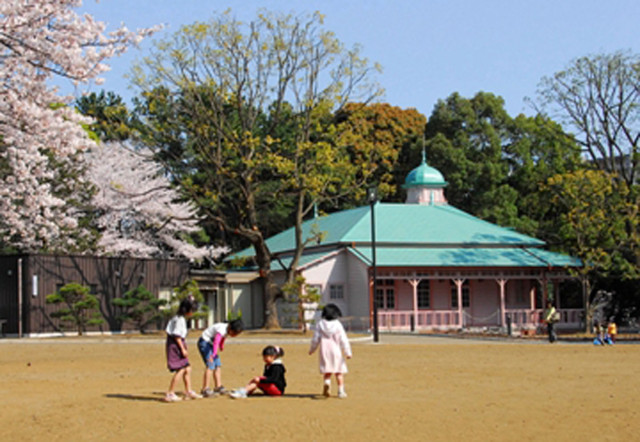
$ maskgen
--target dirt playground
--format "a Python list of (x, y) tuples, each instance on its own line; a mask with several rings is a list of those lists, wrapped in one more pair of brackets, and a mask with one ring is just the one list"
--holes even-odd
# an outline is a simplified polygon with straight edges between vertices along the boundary
[[(412, 440), (431, 441), (601, 441), (640, 440), (640, 345), (597, 347), (587, 344), (472, 341), (448, 338), (382, 336), (379, 344), (361, 340), (352, 344), (354, 353), (346, 380), (348, 399), (322, 398), (316, 355), (308, 356), (308, 339), (281, 335), (248, 335), (229, 340), (222, 355), (224, 385), (228, 388), (240, 387), (262, 371), (261, 350), (267, 342), (284, 346), (288, 386), (285, 397), (275, 398), (256, 396), (241, 401), (223, 397), (167, 404), (161, 401), (171, 376), (165, 367), (163, 339), (157, 337), (103, 337), (0, 340), (0, 441), (246, 441), (382, 441)], [(198, 334), (194, 330), (188, 339), (194, 388), (200, 390), (203, 368), (195, 343)]]

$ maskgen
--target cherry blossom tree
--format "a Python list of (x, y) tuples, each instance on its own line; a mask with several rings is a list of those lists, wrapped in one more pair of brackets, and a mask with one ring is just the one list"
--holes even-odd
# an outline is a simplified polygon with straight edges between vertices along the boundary
[(105, 24), (97, 21), (87, 14), (80, 16), (73, 10), (82, 4), (82, 0), (1, 0), (0, 8), (0, 242), (24, 251), (49, 250), (65, 236), (65, 231), (78, 230), (77, 210), (57, 194), (56, 189), (60, 184), (56, 179), (54, 165), (63, 162), (94, 145), (81, 125), (90, 122), (68, 106), (73, 97), (60, 96), (56, 87), (49, 85), (52, 77), (64, 77), (77, 84), (93, 81), (100, 83), (99, 75), (108, 69), (106, 60), (121, 53), (156, 29), (146, 29), (133, 32), (124, 27), (105, 34)]
[(112, 142), (103, 144), (93, 148), (86, 153), (87, 175), (97, 189), (92, 201), (92, 207), (97, 213), (96, 224), (101, 235), (98, 244), (99, 252), (138, 257), (183, 257), (193, 260), (214, 259), (229, 249), (223, 247), (196, 247), (189, 239), (188, 235), (199, 232), (197, 210), (194, 204), (189, 202), (179, 202), (180, 196), (176, 190), (172, 188), (169, 180), (162, 172), (160, 165), (152, 160), (152, 153), (146, 149), (132, 149), (121, 143)]

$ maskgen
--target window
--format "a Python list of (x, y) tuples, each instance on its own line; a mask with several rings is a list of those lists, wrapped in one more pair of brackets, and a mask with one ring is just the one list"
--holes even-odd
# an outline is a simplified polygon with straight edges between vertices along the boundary
[(344, 294), (343, 285), (337, 285), (332, 284), (331, 286), (330, 284), (330, 299), (335, 300), (340, 300), (344, 299)]
[(170, 304), (173, 293), (173, 289), (168, 287), (161, 287), (159, 290), (158, 295), (158, 299), (163, 300), (167, 303), (159, 308), (161, 309), (170, 309)]
[[(466, 280), (462, 285), (462, 308), (466, 308), (470, 307), (470, 299), (469, 284)], [(457, 285), (452, 282), (451, 287), (451, 308), (458, 308), (458, 298)]]
[(417, 291), (417, 298), (418, 308), (422, 309), (426, 309), (430, 308), (430, 280), (423, 280), (418, 284)]
[(383, 309), (385, 304), (384, 299), (384, 290), (379, 288), (376, 291), (375, 301), (377, 308), (382, 309)]
[(386, 305), (386, 309), (395, 309), (395, 290), (392, 288), (387, 288), (385, 291)]
[(395, 309), (395, 283), (393, 279), (386, 279), (384, 280), (378, 280), (377, 283), (378, 286), (376, 292), (375, 301), (378, 308), (383, 309)]

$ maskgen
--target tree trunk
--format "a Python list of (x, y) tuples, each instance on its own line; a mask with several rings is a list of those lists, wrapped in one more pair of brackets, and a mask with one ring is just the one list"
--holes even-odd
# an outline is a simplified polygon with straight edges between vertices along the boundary
[(264, 311), (264, 328), (269, 329), (280, 329), (281, 327), (278, 318), (278, 314), (276, 305), (276, 301), (282, 294), (281, 289), (274, 283), (271, 271), (271, 256), (262, 235), (258, 235), (257, 239), (253, 244), (256, 255), (256, 262), (258, 266), (260, 275), (262, 279), (263, 289)]
[(278, 317), (276, 302), (281, 290), (273, 283), (270, 271), (269, 274), (263, 278), (264, 301), (265, 305), (264, 314), (264, 328), (270, 330), (281, 328)]
[(583, 299), (585, 326), (584, 333), (591, 333), (592, 313), (590, 307), (590, 298), (591, 286), (588, 277), (584, 276), (582, 280)]

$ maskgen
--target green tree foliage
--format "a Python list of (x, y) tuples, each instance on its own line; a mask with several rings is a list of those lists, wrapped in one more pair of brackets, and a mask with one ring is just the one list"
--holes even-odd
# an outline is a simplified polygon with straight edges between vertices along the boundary
[(206, 305), (204, 296), (200, 290), (197, 281), (190, 279), (184, 282), (173, 290), (173, 295), (170, 301), (171, 308), (165, 312), (169, 318), (170, 317), (176, 314), (180, 302), (185, 299), (190, 298), (196, 302), (198, 306), (197, 310), (193, 312), (192, 319), (196, 320), (201, 319), (205, 319), (208, 317), (209, 309), (208, 305)]
[(95, 311), (99, 306), (98, 298), (90, 293), (90, 289), (77, 283), (69, 283), (62, 287), (55, 294), (47, 295), (46, 302), (52, 304), (64, 304), (58, 311), (52, 313), (51, 316), (71, 324), (76, 327), (79, 335), (82, 335), (86, 330), (87, 326), (99, 325), (105, 322), (99, 311)]
[(112, 303), (120, 308), (122, 313), (118, 317), (119, 320), (124, 322), (131, 321), (141, 333), (144, 333), (147, 326), (163, 317), (161, 308), (168, 304), (166, 300), (157, 298), (148, 290), (142, 285), (128, 291), (120, 298), (113, 299)]
[[(538, 92), (538, 105), (551, 116), (564, 124), (567, 129), (573, 131), (591, 168), (605, 172), (607, 178), (612, 180), (616, 195), (612, 198), (618, 205), (616, 211), (610, 212), (611, 206), (605, 205), (598, 207), (609, 215), (617, 227), (619, 219), (624, 219), (625, 238), (618, 254), (611, 255), (618, 273), (614, 278), (618, 281), (619, 289), (628, 297), (635, 292), (636, 302), (640, 299), (640, 293), (637, 289), (639, 281), (636, 275), (635, 290), (628, 290), (619, 279), (637, 273), (640, 266), (640, 238), (638, 226), (640, 163), (640, 55), (623, 51), (581, 57), (572, 61), (565, 69), (541, 80)], [(608, 243), (602, 238), (603, 242), (593, 246), (593, 253), (597, 255), (601, 247), (609, 251)], [(597, 278), (600, 285), (607, 282), (601, 278)], [(618, 240), (610, 237), (609, 242)], [(624, 204), (618, 199), (624, 197)], [(602, 203), (613, 204), (609, 200)], [(598, 199), (590, 203), (595, 205)]]
[(306, 312), (317, 310), (318, 304), (321, 300), (321, 294), (317, 287), (306, 284), (304, 276), (297, 274), (293, 281), (283, 285), (284, 300), (292, 306), (295, 314), (294, 321), (304, 334), (308, 329), (308, 325), (311, 321), (306, 318)]
[(564, 70), (542, 79), (538, 92), (540, 106), (576, 133), (576, 138), (595, 167), (611, 174), (615, 174), (614, 179), (621, 179), (629, 186), (636, 185), (640, 176), (640, 55), (623, 52), (582, 57), (575, 60)]
[[(590, 170), (578, 170), (574, 172), (550, 177), (543, 189), (543, 193), (548, 193), (552, 204), (559, 208), (559, 215), (557, 226), (558, 237), (564, 250), (583, 260), (583, 267), (576, 270), (584, 285), (585, 305), (589, 325), (592, 312), (589, 306), (598, 290), (597, 282), (608, 277), (623, 279), (639, 278), (640, 268), (635, 264), (638, 257), (638, 203), (631, 204), (627, 201), (629, 190), (624, 181), (615, 181), (607, 172)], [(636, 235), (628, 236), (629, 226), (633, 226)]]
[[(398, 186), (416, 165), (410, 162), (412, 153), (418, 150), (425, 130), (426, 118), (415, 109), (404, 109), (385, 103), (376, 103), (367, 105), (350, 103), (336, 114), (336, 144), (346, 148), (350, 158), (354, 163), (361, 164), (362, 175), (367, 178), (366, 184), (376, 184), (380, 198), (392, 201), (402, 201), (403, 197), (401, 190)], [(365, 199), (365, 189), (363, 185), (341, 203), (342, 208), (362, 205), (367, 203)]]
[[(469, 100), (455, 93), (446, 99), (437, 103), (426, 125), (426, 147), (428, 163), (441, 171), (448, 181), (447, 196), (449, 203), (483, 219), (543, 238), (547, 236), (547, 221), (553, 218), (553, 208), (539, 196), (539, 186), (555, 174), (574, 170), (580, 166), (579, 150), (573, 140), (565, 134), (560, 126), (544, 116), (527, 117), (520, 115), (514, 119), (505, 111), (503, 99), (490, 93), (480, 92)], [(416, 157), (411, 164), (420, 163)]]
[(209, 23), (198, 22), (184, 27), (170, 38), (157, 43), (151, 53), (133, 71), (134, 82), (144, 90), (137, 109), (146, 127), (145, 138), (150, 146), (160, 146), (157, 157), (163, 161), (171, 175), (197, 203), (205, 215), (209, 226), (214, 226), (229, 236), (236, 235), (253, 247), (264, 284), (265, 302), (265, 327), (279, 328), (275, 301), (282, 294), (271, 274), (271, 255), (266, 245), (266, 231), (262, 219), (281, 219), (293, 210), (292, 220), (298, 224), (315, 196), (345, 192), (342, 183), (350, 183), (354, 169), (327, 138), (331, 132), (331, 114), (350, 101), (366, 102), (379, 94), (377, 86), (369, 81), (373, 67), (360, 54), (359, 48), (346, 49), (331, 32), (324, 30), (320, 13), (303, 17), (263, 12), (252, 22), (242, 24), (228, 13), (214, 17)]
[(113, 92), (105, 92), (104, 90), (97, 94), (93, 93), (80, 97), (76, 102), (76, 108), (81, 114), (93, 118), (94, 122), (88, 126), (88, 129), (96, 135), (101, 140), (105, 142), (110, 141), (123, 141), (128, 139), (132, 136), (134, 125), (131, 115), (121, 97)]

